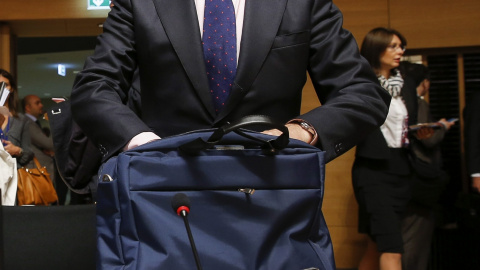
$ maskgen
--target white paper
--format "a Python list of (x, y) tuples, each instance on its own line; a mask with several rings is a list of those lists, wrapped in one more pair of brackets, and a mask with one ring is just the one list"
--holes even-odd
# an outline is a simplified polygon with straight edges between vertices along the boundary
[(0, 106), (4, 106), (5, 103), (10, 92), (7, 88), (6, 90), (6, 86), (4, 82), (0, 83)]

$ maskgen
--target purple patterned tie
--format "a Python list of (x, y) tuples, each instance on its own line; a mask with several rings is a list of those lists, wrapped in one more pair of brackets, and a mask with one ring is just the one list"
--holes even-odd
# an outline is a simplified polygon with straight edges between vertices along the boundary
[(207, 75), (209, 82), (210, 89), (216, 113), (219, 113), (229, 95), (236, 73), (237, 60), (236, 45), (236, 28), (234, 7), (231, 0), (205, 0), (205, 7), (203, 33), (203, 46)]

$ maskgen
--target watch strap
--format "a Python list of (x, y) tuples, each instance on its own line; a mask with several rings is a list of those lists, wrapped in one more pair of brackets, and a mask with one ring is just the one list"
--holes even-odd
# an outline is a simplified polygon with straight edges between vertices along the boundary
[(288, 120), (287, 124), (297, 124), (303, 129), (308, 132), (312, 135), (312, 139), (309, 143), (310, 145), (314, 145), (317, 143), (318, 139), (318, 134), (315, 129), (311, 124), (306, 121), (302, 119), (293, 119), (289, 121)]

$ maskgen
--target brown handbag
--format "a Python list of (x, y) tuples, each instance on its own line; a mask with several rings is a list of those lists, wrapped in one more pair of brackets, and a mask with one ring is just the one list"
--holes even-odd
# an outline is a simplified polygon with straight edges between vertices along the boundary
[(22, 167), (18, 169), (18, 186), (17, 193), (18, 205), (48, 205), (57, 201), (58, 201), (58, 197), (50, 177), (50, 175), (47, 171), (46, 168), (41, 166), (36, 157), (34, 157), (33, 160), (36, 166), (36, 168), (29, 169), (29, 168)]

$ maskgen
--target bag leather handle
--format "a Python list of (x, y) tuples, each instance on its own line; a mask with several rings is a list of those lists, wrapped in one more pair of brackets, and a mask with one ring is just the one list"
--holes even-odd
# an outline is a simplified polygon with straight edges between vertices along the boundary
[[(246, 116), (238, 120), (231, 123), (228, 123), (216, 129), (206, 142), (200, 138), (180, 147), (180, 150), (191, 153), (210, 148), (217, 144), (222, 139), (224, 135), (232, 131), (240, 135), (263, 144), (263, 148), (273, 153), (277, 150), (281, 150), (287, 146), (289, 142), (289, 132), (287, 127), (267, 116), (261, 115), (253, 115), (249, 116)], [(240, 130), (243, 128), (251, 127), (254, 126), (264, 126), (273, 129), (278, 129), (283, 133), (275, 139), (271, 140), (264, 140), (250, 135)]]
[(37, 158), (36, 158), (34, 155), (33, 160), (35, 164), (37, 169), (41, 172), (42, 172), (41, 169), (42, 167)]
[(288, 128), (284, 125), (275, 121), (271, 118), (267, 116), (261, 115), (252, 115), (250, 116), (246, 116), (234, 122), (230, 123), (218, 128), (211, 136), (208, 140), (210, 142), (217, 142), (226, 134), (233, 131), (237, 131), (241, 135), (245, 135), (238, 129), (254, 126), (265, 126), (274, 129), (278, 129), (283, 133), (274, 141), (279, 141), (275, 144), (283, 148), (288, 144), (289, 133)]

